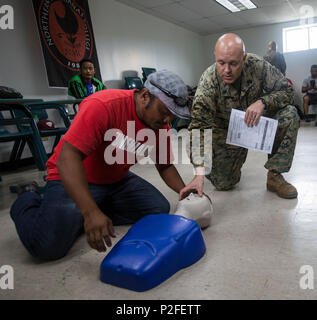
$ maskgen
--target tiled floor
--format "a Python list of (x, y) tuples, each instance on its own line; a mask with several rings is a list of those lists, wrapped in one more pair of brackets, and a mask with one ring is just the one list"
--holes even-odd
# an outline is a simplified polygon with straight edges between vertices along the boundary
[[(263, 153), (250, 152), (243, 170), (243, 175), (240, 183), (234, 190), (227, 192), (219, 192), (206, 180), (204, 191), (211, 195), (214, 208), (214, 214), (211, 227), (203, 231), (208, 253), (199, 261), (190, 267), (180, 271), (159, 286), (146, 292), (139, 293), (103, 284), (99, 279), (99, 267), (106, 253), (97, 253), (89, 247), (84, 236), (80, 237), (68, 255), (59, 261), (42, 263), (31, 258), (19, 240), (9, 214), (10, 207), (16, 196), (9, 193), (8, 186), (23, 181), (37, 180), (42, 183), (42, 174), (33, 169), (3, 175), (3, 180), (0, 184), (0, 265), (11, 265), (14, 269), (14, 290), (0, 290), (0, 299), (317, 299), (317, 281), (314, 289), (300, 289), (300, 279), (305, 275), (300, 273), (301, 266), (310, 265), (317, 276), (317, 128), (310, 124), (303, 124), (299, 132), (297, 148), (292, 169), (285, 177), (298, 188), (299, 195), (297, 200), (284, 200), (265, 190), (266, 171), (263, 167), (266, 157)], [(173, 211), (177, 203), (177, 195), (164, 184), (152, 165), (141, 166), (134, 166), (133, 171), (150, 181), (161, 190), (171, 203)], [(177, 165), (185, 182), (190, 182), (193, 173), (191, 165)], [(115, 228), (117, 235), (116, 242), (128, 231), (129, 225)]]

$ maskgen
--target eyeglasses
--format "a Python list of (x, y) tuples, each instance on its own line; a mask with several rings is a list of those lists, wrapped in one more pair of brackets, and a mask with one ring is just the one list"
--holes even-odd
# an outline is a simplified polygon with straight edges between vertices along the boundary
[(174, 102), (179, 106), (184, 107), (188, 105), (188, 99), (187, 99), (180, 97), (177, 96), (173, 94), (168, 90), (163, 88), (159, 85), (151, 80), (150, 79), (150, 83), (154, 86), (156, 87), (164, 93), (164, 94), (173, 99)]

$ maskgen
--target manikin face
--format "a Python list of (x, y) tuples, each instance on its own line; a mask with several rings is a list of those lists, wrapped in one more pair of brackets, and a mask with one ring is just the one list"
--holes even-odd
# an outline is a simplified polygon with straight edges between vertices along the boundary
[(95, 70), (94, 65), (90, 62), (84, 62), (81, 67), (80, 70), (82, 77), (85, 82), (90, 82), (94, 76), (95, 72)]

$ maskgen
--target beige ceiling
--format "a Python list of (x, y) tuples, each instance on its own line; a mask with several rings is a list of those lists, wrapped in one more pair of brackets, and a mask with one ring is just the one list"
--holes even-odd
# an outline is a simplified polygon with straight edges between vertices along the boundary
[(307, 11), (307, 8), (313, 12), (313, 16), (317, 16), (317, 0), (251, 0), (259, 8), (233, 13), (218, 4), (215, 0), (115, 0), (164, 20), (168, 21), (199, 34), (204, 35), (237, 29), (248, 28), (261, 25), (278, 23), (297, 20), (303, 17)]

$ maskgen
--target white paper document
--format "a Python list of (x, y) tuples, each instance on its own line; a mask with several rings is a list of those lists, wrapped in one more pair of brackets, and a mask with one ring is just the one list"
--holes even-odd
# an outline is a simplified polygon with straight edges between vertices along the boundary
[(247, 126), (244, 121), (245, 116), (245, 112), (237, 109), (232, 109), (229, 125), (226, 143), (229, 144), (242, 147), (253, 150), (264, 152), (270, 154), (272, 150), (278, 124), (278, 121), (273, 119), (261, 116), (256, 126), (250, 127)]

